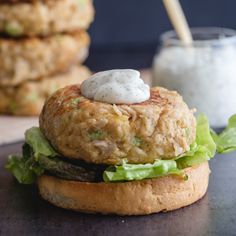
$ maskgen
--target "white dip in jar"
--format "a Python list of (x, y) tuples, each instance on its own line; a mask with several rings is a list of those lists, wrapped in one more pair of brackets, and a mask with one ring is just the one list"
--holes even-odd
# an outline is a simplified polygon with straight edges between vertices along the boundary
[(204, 112), (209, 118), (211, 126), (216, 127), (222, 127), (226, 125), (229, 117), (236, 112), (236, 31), (228, 29), (218, 28), (195, 28), (191, 29), (194, 40), (194, 45), (187, 47), (182, 45), (180, 41), (176, 38), (176, 34), (172, 31), (163, 34), (161, 38), (162, 42), (162, 47), (158, 55), (155, 56), (153, 66), (154, 77), (153, 80), (153, 86), (161, 86), (173, 90), (177, 90), (183, 97), (183, 98), (191, 108), (197, 108), (198, 113)]

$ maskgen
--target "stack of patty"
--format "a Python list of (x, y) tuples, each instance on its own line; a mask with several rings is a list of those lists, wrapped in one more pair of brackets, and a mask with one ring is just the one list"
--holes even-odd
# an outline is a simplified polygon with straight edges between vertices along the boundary
[(93, 19), (94, 13), (92, 0), (0, 0), (0, 106), (0, 113), (19, 115), (39, 115), (45, 99), (56, 90), (69, 84), (78, 83), (84, 80), (91, 74), (87, 67), (81, 65), (87, 56), (90, 39), (86, 31)]

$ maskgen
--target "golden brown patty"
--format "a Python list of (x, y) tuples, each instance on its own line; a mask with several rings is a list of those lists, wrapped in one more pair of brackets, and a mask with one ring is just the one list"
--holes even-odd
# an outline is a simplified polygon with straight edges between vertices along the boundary
[(43, 77), (52, 75), (66, 70), (70, 67), (72, 63), (83, 62), (87, 55), (90, 40), (88, 34), (83, 31), (82, 31), (71, 34), (66, 34), (56, 35), (44, 38), (30, 38), (14, 40), (8, 39), (0, 39), (0, 86), (5, 85), (16, 85), (26, 80), (34, 80)]
[(56, 33), (67, 32), (71, 32), (76, 31), (82, 29), (87, 29), (89, 25), (92, 21), (94, 16), (94, 11), (93, 7), (92, 0), (49, 0), (45, 1), (39, 0), (35, 1), (31, 0), (31, 1), (12, 0), (10, 1), (0, 1), (0, 32), (14, 37), (25, 36), (37, 36), (35, 35), (43, 36)]
[(123, 158), (127, 158), (130, 163), (148, 163), (153, 161), (158, 158), (166, 159), (175, 157), (189, 150), (189, 146), (194, 142), (196, 134), (196, 121), (192, 111), (190, 111), (178, 93), (158, 87), (151, 89), (151, 98), (147, 101), (139, 104), (125, 105), (115, 105), (93, 101), (82, 96), (78, 85), (71, 85), (60, 90), (53, 94), (46, 102), (40, 117), (40, 126), (41, 130), (58, 152), (67, 157), (79, 159), (82, 159), (88, 162), (110, 164), (119, 164)]
[(80, 83), (85, 79), (90, 76), (90, 71), (86, 67), (82, 66), (73, 66), (69, 71), (63, 74), (57, 75), (51, 77), (47, 77), (37, 81), (27, 81), (17, 86), (0, 87), (0, 113), (10, 114), (17, 115), (39, 115), (43, 106), (45, 99), (54, 92), (58, 89), (63, 87), (69, 84)]

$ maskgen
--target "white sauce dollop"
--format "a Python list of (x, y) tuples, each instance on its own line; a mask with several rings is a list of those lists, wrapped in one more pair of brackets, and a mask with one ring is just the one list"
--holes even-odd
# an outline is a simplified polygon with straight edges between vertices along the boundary
[(86, 97), (97, 101), (109, 103), (114, 104), (121, 104), (126, 103), (124, 104), (140, 103), (145, 101), (150, 98), (150, 87), (146, 84), (144, 82), (140, 77), (140, 73), (138, 71), (129, 69), (118, 69), (114, 70), (110, 70), (101, 72), (95, 74), (91, 77), (83, 82), (81, 86), (81, 91), (82, 95)]

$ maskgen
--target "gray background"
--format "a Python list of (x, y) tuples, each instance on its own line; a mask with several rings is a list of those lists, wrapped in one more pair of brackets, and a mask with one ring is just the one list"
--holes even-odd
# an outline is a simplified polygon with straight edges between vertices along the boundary
[[(131, 67), (138, 68), (147, 67), (151, 65), (153, 55), (158, 45), (158, 38), (162, 32), (172, 29), (165, 11), (161, 0), (94, 0), (96, 12), (95, 20), (89, 31), (92, 38), (92, 43), (90, 51), (90, 56), (86, 62), (93, 70), (107, 69), (114, 67)], [(226, 27), (236, 29), (236, 0), (180, 0), (185, 12), (191, 27), (202, 26), (215, 26)]]

